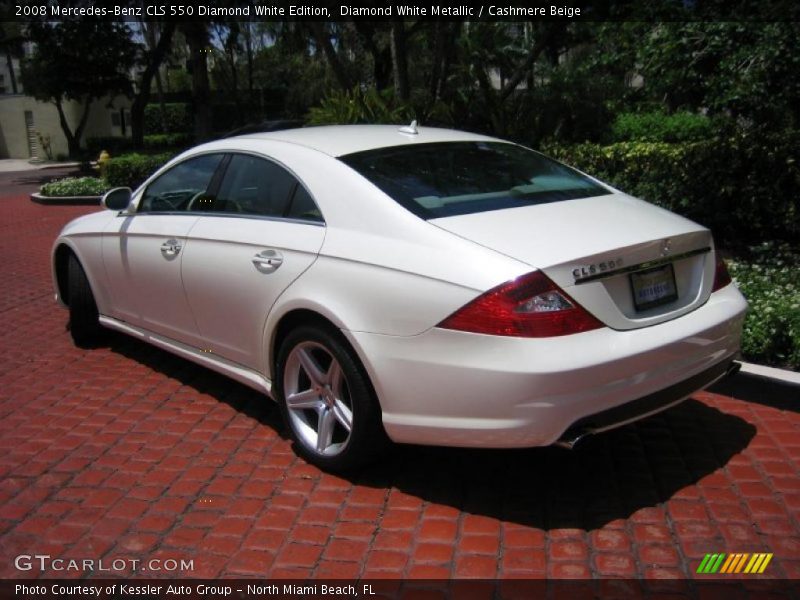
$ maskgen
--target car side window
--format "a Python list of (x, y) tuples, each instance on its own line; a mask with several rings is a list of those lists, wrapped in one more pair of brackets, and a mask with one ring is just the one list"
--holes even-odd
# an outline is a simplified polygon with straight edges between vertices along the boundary
[(224, 154), (210, 154), (191, 158), (176, 165), (158, 177), (146, 188), (137, 212), (175, 212), (208, 210), (213, 202), (213, 198), (208, 193), (214, 175), (223, 159)]
[(322, 214), (309, 193), (303, 185), (298, 185), (293, 196), (289, 207), (286, 213), (286, 217), (304, 220), (323, 222)]
[(291, 195), (298, 181), (287, 171), (272, 161), (241, 154), (234, 154), (227, 168), (213, 209), (216, 212), (236, 213), (263, 216), (283, 216)]

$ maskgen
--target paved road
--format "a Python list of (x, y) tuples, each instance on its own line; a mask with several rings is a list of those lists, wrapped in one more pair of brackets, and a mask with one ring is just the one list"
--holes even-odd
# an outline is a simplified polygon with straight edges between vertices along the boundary
[(800, 578), (800, 413), (705, 392), (662, 415), (594, 439), (572, 453), (553, 448), (512, 451), (486, 451), (401, 447), (383, 464), (346, 479), (322, 473), (294, 456), (275, 407), (263, 396), (211, 372), (133, 340), (114, 335), (107, 346), (87, 351), (74, 348), (65, 329), (66, 314), (52, 302), (47, 251), (60, 227), (70, 218), (93, 209), (86, 207), (44, 207), (17, 196), (0, 200), (0, 274), (4, 289), (0, 303), (0, 577), (31, 576), (13, 569), (13, 557), (25, 553), (70, 558), (194, 559), (194, 570), (182, 576), (351, 577), (607, 577), (692, 578), (705, 553), (774, 552), (764, 578)]

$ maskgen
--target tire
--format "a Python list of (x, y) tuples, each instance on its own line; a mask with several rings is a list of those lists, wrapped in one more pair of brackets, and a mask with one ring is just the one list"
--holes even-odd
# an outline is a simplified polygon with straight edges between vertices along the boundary
[(84, 270), (75, 256), (70, 255), (68, 265), (68, 296), (69, 318), (69, 329), (74, 342), (78, 347), (90, 347), (96, 344), (102, 338), (102, 329), (99, 323), (97, 306), (90, 286)]
[(282, 343), (278, 353), (275, 383), (276, 398), (298, 454), (323, 470), (337, 472), (347, 471), (374, 461), (381, 457), (389, 444), (382, 425), (380, 408), (371, 384), (359, 360), (338, 333), (316, 326), (301, 326), (290, 333)]

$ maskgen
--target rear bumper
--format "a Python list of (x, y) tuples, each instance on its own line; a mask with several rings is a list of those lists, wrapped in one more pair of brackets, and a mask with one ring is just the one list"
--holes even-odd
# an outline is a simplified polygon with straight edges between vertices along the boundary
[[(619, 413), (606, 412), (630, 404), (637, 418), (668, 407), (711, 383), (723, 373), (738, 353), (746, 302), (734, 285), (730, 285), (712, 295), (705, 305), (672, 321), (636, 330), (618, 331), (606, 328), (558, 338), (527, 339), (480, 335), (435, 328), (417, 336), (404, 337), (345, 331), (360, 355), (372, 379), (381, 404), (385, 432), (396, 442), (478, 447), (523, 447), (553, 444), (572, 426), (586, 426), (591, 415), (612, 414), (608, 423), (620, 424)], [(652, 396), (664, 401), (652, 408), (646, 399)]]
[(706, 388), (724, 377), (734, 374), (741, 368), (741, 364), (732, 360), (728, 362), (724, 361), (686, 380), (642, 398), (581, 418), (567, 429), (556, 444), (570, 449), (587, 436), (610, 430), (634, 422), (675, 406), (697, 391)]

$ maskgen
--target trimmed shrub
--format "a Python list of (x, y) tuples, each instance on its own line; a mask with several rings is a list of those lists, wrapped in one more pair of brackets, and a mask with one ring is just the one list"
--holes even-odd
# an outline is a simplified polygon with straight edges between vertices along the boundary
[(800, 260), (800, 252), (789, 245), (766, 242), (750, 248), (743, 257), (726, 261), (736, 284), (749, 301), (750, 305), (744, 324), (742, 351), (745, 358), (754, 362), (799, 370), (800, 366), (800, 271), (796, 266)]
[(85, 139), (85, 145), (90, 159), (96, 160), (102, 150), (106, 150), (112, 157), (118, 155), (128, 152), (132, 149), (132, 143), (129, 138), (121, 137), (114, 137), (109, 136), (105, 137), (93, 137)]
[(174, 156), (174, 153), (166, 153), (149, 155), (132, 153), (115, 158), (111, 158), (105, 165), (105, 178), (110, 187), (128, 187), (135, 188), (154, 172)]
[(40, 191), (43, 196), (54, 197), (85, 196), (99, 196), (104, 194), (110, 187), (107, 182), (101, 179), (93, 177), (84, 177), (80, 178), (66, 178), (50, 182), (42, 185)]
[(161, 104), (156, 103), (150, 103), (145, 107), (144, 118), (144, 130), (145, 134), (169, 133), (181, 133), (185, 134), (192, 131), (193, 125), (192, 115), (188, 104), (184, 103), (165, 103), (162, 116)]
[(157, 134), (145, 135), (143, 139), (145, 149), (149, 150), (182, 149), (192, 145), (193, 139), (191, 135), (186, 133), (167, 133), (163, 134)]
[(611, 126), (611, 137), (613, 142), (633, 141), (652, 142), (686, 142), (707, 140), (714, 135), (714, 127), (712, 121), (704, 115), (687, 112), (681, 112), (668, 115), (659, 112), (649, 113), (623, 113), (618, 115)]
[(662, 142), (622, 142), (605, 146), (590, 144), (545, 146), (544, 152), (601, 179), (630, 194), (677, 212), (712, 229), (717, 239), (729, 247), (771, 239), (798, 239), (800, 234), (800, 167), (796, 160), (800, 139), (799, 131), (776, 134), (753, 132), (715, 138), (707, 141), (669, 144)]

